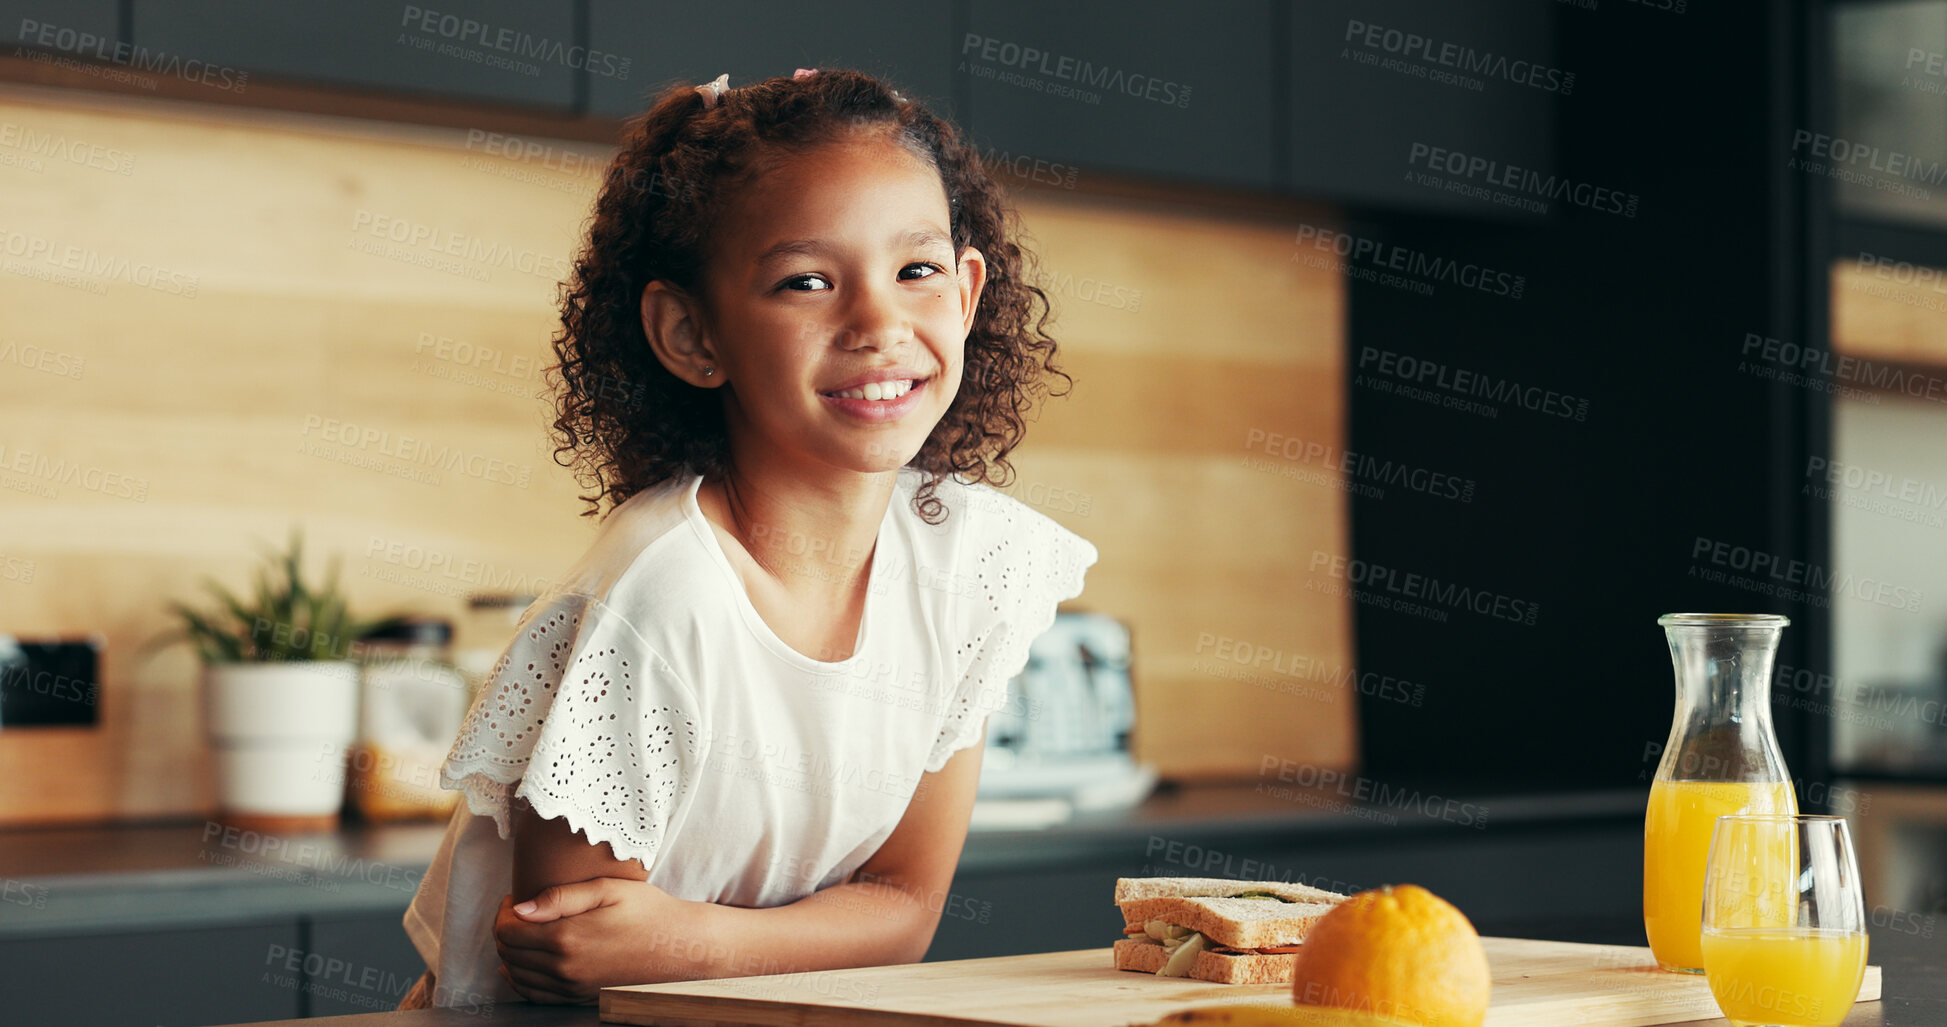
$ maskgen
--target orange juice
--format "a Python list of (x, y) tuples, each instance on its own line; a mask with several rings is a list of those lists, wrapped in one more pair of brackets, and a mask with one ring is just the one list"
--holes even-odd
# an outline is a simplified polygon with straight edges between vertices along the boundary
[(1738, 1024), (1789, 1025), (1793, 1027), (1829, 1027), (1843, 1022), (1858, 993), (1867, 959), (1867, 938), (1863, 933), (1811, 928), (1706, 929), (1700, 936), (1706, 974), (1712, 993), (1727, 1018)]
[(1646, 931), (1653, 954), (1662, 969), (1700, 972), (1704, 966), (1700, 943), (1703, 884), (1711, 837), (1717, 816), (1740, 813), (1797, 813), (1795, 799), (1789, 782), (1718, 782), (1672, 781), (1659, 778), (1652, 783), (1645, 823), (1643, 906)]

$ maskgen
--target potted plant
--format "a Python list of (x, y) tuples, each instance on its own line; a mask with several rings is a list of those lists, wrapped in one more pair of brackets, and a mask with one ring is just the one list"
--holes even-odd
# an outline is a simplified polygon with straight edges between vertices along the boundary
[(322, 586), (307, 584), (302, 572), (302, 539), (295, 530), (287, 553), (271, 553), (257, 573), (254, 594), (245, 600), (207, 577), (203, 584), (216, 600), (212, 608), (200, 611), (178, 600), (169, 604), (183, 627), (167, 639), (190, 641), (202, 659), (205, 721), (213, 749), (218, 803), (225, 820), (280, 831), (329, 828), (336, 821), (343, 797), (346, 754), (355, 736), (359, 688), (355, 640), (366, 632), (396, 621), (396, 616), (369, 622), (354, 620), (338, 587), (339, 562), (334, 555)]

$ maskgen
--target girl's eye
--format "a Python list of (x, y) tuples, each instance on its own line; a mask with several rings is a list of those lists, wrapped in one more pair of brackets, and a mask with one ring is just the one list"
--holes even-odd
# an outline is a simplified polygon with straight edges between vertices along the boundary
[[(830, 286), (821, 275), (809, 274), (788, 277), (780, 286), (790, 291), (829, 291)], [(918, 262), (902, 268), (901, 281), (918, 281), (936, 274), (945, 274), (944, 268), (933, 262)], [(906, 273), (917, 269), (928, 271), (926, 274), (908, 277)]]

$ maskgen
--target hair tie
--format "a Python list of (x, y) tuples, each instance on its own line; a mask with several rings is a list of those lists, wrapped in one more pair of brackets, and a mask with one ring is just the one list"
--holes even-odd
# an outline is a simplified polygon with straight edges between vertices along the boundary
[[(723, 73), (709, 83), (693, 87), (703, 98), (705, 110), (714, 107), (728, 88), (728, 73)], [(796, 68), (792, 77), (794, 81), (806, 79), (817, 74), (819, 69), (811, 68)], [(905, 103), (906, 99), (897, 90), (890, 90), (892, 98), (899, 103)]]
[(728, 88), (728, 75), (725, 73), (708, 83), (696, 86), (695, 90), (702, 96), (705, 109), (713, 108)]

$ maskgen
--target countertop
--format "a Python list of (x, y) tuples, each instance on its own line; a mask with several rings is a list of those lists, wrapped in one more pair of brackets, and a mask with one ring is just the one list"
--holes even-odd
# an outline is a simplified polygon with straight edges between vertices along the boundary
[[(0, 938), (78, 931), (240, 923), (276, 916), (403, 911), (440, 842), (445, 824), (345, 825), (332, 833), (271, 837), (232, 829), (212, 820), (131, 826), (23, 828), (0, 831)], [(1065, 823), (1029, 830), (971, 831), (960, 862), (962, 872), (1061, 867), (1156, 848), (1170, 840), (1195, 836), (1218, 851), (1226, 842), (1272, 836), (1306, 840), (1384, 831), (1387, 837), (1467, 830), (1452, 820), (1414, 810), (1353, 802), (1325, 789), (1271, 794), (1247, 783), (1165, 786), (1134, 808), (1081, 812)], [(1467, 799), (1491, 817), (1496, 830), (1640, 818), (1644, 794), (1636, 789)], [(1208, 876), (1244, 877), (1251, 868), (1216, 864), (1202, 868)]]
[[(1929, 938), (1876, 929), (1870, 938), (1871, 962), (1884, 968), (1881, 1001), (1856, 1004), (1843, 1022), (1845, 1027), (1935, 1027), (1947, 1023), (1947, 933)], [(385, 1027), (477, 1027), (481, 1022), (518, 1027), (592, 1027), (601, 1023), (594, 1007), (549, 1007), (518, 1003), (495, 1006), (488, 1016), (461, 1010), (421, 1010), (266, 1022), (256, 1027)], [(1703, 1027), (1730, 1027), (1726, 1019), (1688, 1022)]]
[[(273, 839), (228, 831), (218, 822), (193, 821), (151, 825), (0, 830), (0, 938), (168, 924), (242, 922), (287, 914), (403, 910), (443, 834), (444, 823), (385, 826), (347, 825), (331, 833)], [(1326, 790), (1274, 796), (1247, 784), (1165, 787), (1135, 808), (1082, 813), (1065, 823), (1034, 830), (981, 830), (969, 835), (961, 869), (983, 871), (1063, 866), (1148, 849), (1160, 841), (1195, 837), (1228, 849), (1231, 841), (1277, 837), (1324, 842), (1383, 833), (1389, 838), (1470, 830), (1448, 818), (1354, 802)], [(1884, 1000), (1855, 1007), (1847, 1026), (1947, 1024), (1947, 931), (1922, 936), (1875, 929), (1871, 959), (1884, 968)], [(1472, 795), (1455, 788), (1451, 793), (1487, 811), (1496, 833), (1640, 821), (1644, 792), (1634, 789), (1518, 796)], [(479, 1024), (481, 1015), (458, 1010), (424, 1010), (261, 1022), (354, 1027)], [(501, 1024), (593, 1025), (599, 1022), (594, 1009), (508, 1005), (495, 1007), (489, 1021)], [(1240, 876), (1251, 868), (1217, 864), (1206, 868), (1211, 876)]]

